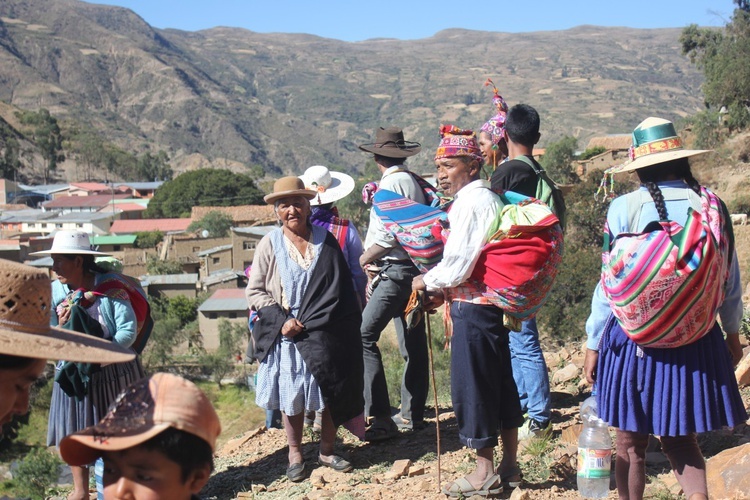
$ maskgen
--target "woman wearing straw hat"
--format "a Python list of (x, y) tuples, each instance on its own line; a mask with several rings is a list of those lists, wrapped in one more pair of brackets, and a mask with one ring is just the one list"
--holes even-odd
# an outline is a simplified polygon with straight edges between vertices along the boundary
[(265, 202), (273, 204), (281, 226), (264, 237), (256, 249), (246, 291), (248, 306), (258, 311), (258, 318), (253, 327), (252, 336), (259, 365), (256, 389), (256, 403), (267, 410), (281, 410), (289, 448), (287, 476), (291, 482), (303, 481), (308, 472), (302, 452), (302, 435), (305, 412), (322, 411), (320, 447), (317, 459), (318, 464), (344, 473), (353, 469), (352, 463), (333, 453), (337, 427), (361, 415), (364, 407), (362, 346), (359, 331), (361, 315), (348, 268), (338, 243), (330, 232), (310, 223), (310, 201), (318, 195), (317, 191), (305, 189), (303, 181), (297, 177), (284, 177), (275, 182), (272, 193), (265, 196)]
[[(125, 348), (130, 348), (135, 341), (137, 334), (137, 322), (134, 309), (128, 300), (90, 292), (103, 281), (109, 279), (109, 274), (95, 263), (95, 257), (108, 255), (92, 249), (88, 234), (77, 231), (59, 231), (55, 235), (51, 249), (35, 253), (32, 255), (50, 255), (53, 259), (53, 270), (59, 278), (52, 283), (52, 325), (64, 325), (77, 330), (84, 329), (87, 333), (98, 335)], [(145, 376), (138, 357), (126, 363), (104, 363), (90, 367), (78, 367), (70, 363), (59, 362), (56, 368), (56, 381), (53, 387), (47, 440), (48, 444), (57, 446), (64, 437), (98, 422), (119, 393), (131, 383)], [(89, 469), (85, 467), (71, 467), (74, 483), (74, 491), (68, 496), (70, 500), (88, 498)]]
[(134, 359), (134, 353), (114, 343), (87, 335), (51, 327), (49, 323), (49, 313), (51, 306), (50, 281), (47, 275), (37, 269), (0, 258), (0, 425), (9, 422), (13, 416), (25, 414), (28, 409), (30, 387), (41, 374), (48, 359), (65, 359), (78, 362), (123, 362)]
[[(635, 171), (641, 183), (640, 189), (613, 200), (607, 215), (607, 227), (612, 249), (619, 242), (641, 238), (630, 233), (654, 234), (655, 221), (668, 226), (673, 221), (686, 229), (695, 219), (711, 228), (701, 238), (710, 237), (721, 272), (713, 273), (716, 282), (700, 287), (698, 301), (669, 300), (685, 292), (694, 293), (692, 287), (669, 288), (672, 276), (647, 300), (639, 300), (637, 289), (629, 303), (641, 308), (629, 317), (653, 318), (649, 323), (672, 317), (688, 317), (707, 309), (705, 325), (692, 342), (660, 347), (635, 343), (634, 331), (619, 313), (623, 305), (614, 298), (607, 264), (612, 255), (629, 259), (616, 269), (614, 276), (645, 274), (649, 264), (636, 253), (610, 251), (605, 254), (602, 278), (594, 293), (591, 314), (586, 324), (588, 338), (584, 372), (589, 383), (596, 382), (599, 417), (617, 427), (615, 472), (620, 498), (642, 498), (645, 486), (645, 453), (650, 433), (660, 436), (663, 450), (687, 498), (695, 500), (708, 498), (705, 465), (695, 434), (744, 423), (747, 416), (733, 372), (742, 355), (738, 334), (742, 312), (740, 278), (731, 225), (725, 221), (723, 202), (693, 179), (688, 158), (709, 152), (684, 149), (672, 123), (658, 118), (647, 118), (634, 130), (631, 161), (618, 168), (617, 172)], [(654, 333), (661, 338), (694, 329), (691, 324), (683, 328), (681, 320), (671, 322)], [(700, 302), (702, 296), (717, 296), (716, 304), (726, 338), (715, 319), (716, 310)], [(691, 263), (697, 269), (711, 252), (693, 255)], [(656, 268), (659, 273), (671, 263), (665, 261)], [(647, 257), (658, 261), (655, 249)], [(666, 306), (652, 305), (662, 300)], [(648, 278), (645, 287), (655, 280)]]

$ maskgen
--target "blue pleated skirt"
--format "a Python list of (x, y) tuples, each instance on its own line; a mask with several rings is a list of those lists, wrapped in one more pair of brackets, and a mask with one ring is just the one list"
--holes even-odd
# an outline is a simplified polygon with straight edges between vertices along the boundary
[[(92, 374), (87, 395), (80, 401), (66, 394), (56, 381), (53, 386), (48, 425), (47, 446), (58, 446), (63, 437), (95, 424), (105, 415), (109, 407), (119, 394), (132, 383), (146, 376), (138, 356), (134, 360), (122, 363), (116, 363), (102, 366), (100, 370)], [(64, 362), (59, 362), (56, 368), (57, 372)]]
[(725, 343), (721, 329), (717, 323), (710, 332), (698, 341), (682, 347), (661, 349), (639, 347), (627, 337), (614, 317), (610, 317), (600, 345), (597, 372), (597, 400), (600, 417), (618, 429), (661, 436), (681, 436), (696, 432), (700, 433), (738, 425), (745, 422), (748, 416), (739, 393), (729, 351)]

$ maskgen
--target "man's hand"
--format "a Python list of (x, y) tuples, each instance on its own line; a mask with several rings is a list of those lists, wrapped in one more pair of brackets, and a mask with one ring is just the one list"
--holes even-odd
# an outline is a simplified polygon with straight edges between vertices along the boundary
[(599, 354), (597, 350), (587, 349), (585, 357), (583, 369), (584, 375), (588, 383), (592, 385), (595, 383), (596, 377), (596, 368)]
[(290, 338), (294, 337), (300, 333), (304, 330), (304, 325), (295, 318), (291, 318), (286, 321), (282, 327), (281, 332), (285, 337)]
[(434, 312), (436, 308), (440, 306), (445, 302), (444, 297), (441, 291), (434, 292), (425, 292), (426, 296), (423, 305), (423, 309), (429, 312)]
[(426, 286), (423, 279), (424, 274), (421, 274), (413, 278), (412, 283), (412, 290), (416, 291), (421, 290), (426, 290)]

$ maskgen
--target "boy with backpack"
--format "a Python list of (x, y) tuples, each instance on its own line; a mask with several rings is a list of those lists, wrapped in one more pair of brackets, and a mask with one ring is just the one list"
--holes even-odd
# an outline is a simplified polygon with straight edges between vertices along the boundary
[[(547, 203), (563, 224), (564, 216), (564, 206), (551, 200), (554, 189), (560, 190), (548, 178), (541, 167), (532, 157), (533, 148), (540, 138), (540, 120), (537, 111), (528, 104), (518, 104), (508, 110), (503, 133), (509, 153), (509, 160), (499, 165), (494, 171), (491, 178), (491, 187), (497, 194), (508, 190), (528, 196), (539, 198), (541, 190), (551, 194), (546, 198), (540, 200)], [(539, 339), (536, 318), (521, 322), (521, 331), (511, 331), (509, 336), (512, 367), (523, 411), (529, 415), (523, 426), (519, 431), (519, 439), (523, 440), (531, 437), (544, 435), (551, 430), (550, 419), (551, 415), (549, 378)]]
[(190, 381), (172, 374), (159, 373), (134, 383), (121, 393), (105, 417), (97, 424), (65, 437), (60, 444), (61, 457), (70, 465), (79, 466), (93, 462), (101, 456), (104, 462), (104, 498), (145, 498), (187, 500), (194, 499), (207, 482), (213, 469), (213, 454), (221, 426), (215, 410), (203, 392)]

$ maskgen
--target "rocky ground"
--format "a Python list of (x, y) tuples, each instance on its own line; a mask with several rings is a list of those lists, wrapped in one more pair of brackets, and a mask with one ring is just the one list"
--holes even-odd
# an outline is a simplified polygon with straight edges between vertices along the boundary
[[(329, 498), (340, 500), (364, 498), (372, 500), (447, 498), (439, 492), (440, 486), (467, 473), (473, 466), (473, 452), (460, 446), (454, 414), (449, 407), (439, 409), (440, 457), (437, 453), (436, 419), (432, 416), (428, 429), (406, 433), (383, 443), (363, 443), (344, 430), (340, 431), (337, 452), (349, 458), (356, 468), (352, 473), (343, 474), (316, 466), (317, 448), (316, 437), (310, 430), (305, 433), (305, 460), (312, 471), (308, 480), (297, 484), (291, 483), (284, 477), (287, 464), (285, 435), (282, 430), (259, 428), (228, 441), (218, 453), (216, 472), (203, 493), (206, 497), (220, 499), (243, 498), (271, 499), (284, 498), (316, 499)], [(547, 357), (548, 366), (560, 367), (551, 372), (553, 383), (553, 433), (548, 440), (536, 439), (524, 443), (518, 457), (526, 479), (521, 488), (503, 493), (500, 498), (525, 499), (579, 498), (576, 488), (576, 446), (579, 429), (578, 408), (589, 392), (584, 384), (579, 382), (582, 357), (581, 351), (569, 352), (564, 349)], [(750, 448), (750, 426), (744, 425), (739, 428), (712, 433), (701, 437), (701, 445), (709, 461), (708, 471), (712, 498), (750, 498)], [(678, 498), (679, 489), (670, 472), (668, 463), (654, 441), (647, 458), (647, 498)], [(745, 407), (750, 407), (750, 390), (743, 388)], [(610, 491), (609, 499), (618, 497), (614, 491)], [(434, 407), (427, 413), (434, 416)]]

